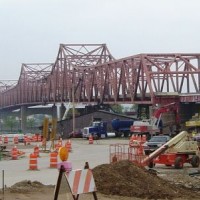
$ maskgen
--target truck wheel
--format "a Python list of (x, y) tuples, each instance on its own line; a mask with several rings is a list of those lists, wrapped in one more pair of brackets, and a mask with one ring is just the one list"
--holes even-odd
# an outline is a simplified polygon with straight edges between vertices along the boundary
[(196, 155), (194, 155), (191, 160), (191, 163), (192, 167), (197, 168), (195, 167), (199, 167), (200, 162), (200, 158)]
[(182, 157), (176, 157), (174, 165), (175, 169), (182, 169), (183, 167), (183, 161)]

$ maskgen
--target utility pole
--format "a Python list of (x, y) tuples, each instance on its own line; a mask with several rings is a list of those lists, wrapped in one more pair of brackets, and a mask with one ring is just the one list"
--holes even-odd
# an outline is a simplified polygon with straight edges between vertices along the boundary
[(73, 73), (72, 86), (72, 102), (73, 106), (72, 109), (73, 117), (72, 115), (73, 119), (73, 134), (75, 131), (75, 95), (74, 84), (75, 78), (74, 71), (73, 69)]

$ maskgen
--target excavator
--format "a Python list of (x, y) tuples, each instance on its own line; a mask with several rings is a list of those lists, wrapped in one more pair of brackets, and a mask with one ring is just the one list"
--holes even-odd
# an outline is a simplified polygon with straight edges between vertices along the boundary
[(162, 128), (162, 124), (161, 117), (163, 113), (169, 112), (173, 112), (175, 113), (176, 123), (177, 125), (179, 122), (178, 111), (178, 107), (176, 103), (170, 103), (172, 104), (168, 104), (156, 109), (153, 114), (151, 118), (151, 119), (139, 121), (134, 121), (133, 125), (130, 128), (130, 130), (132, 134), (147, 134), (148, 136), (151, 135), (157, 135), (157, 134), (161, 133)]
[(198, 142), (193, 140), (192, 133), (190, 133), (186, 131), (182, 131), (166, 143), (159, 148), (153, 152), (147, 157), (142, 160), (142, 164), (146, 164), (147, 165), (151, 168), (156, 164), (165, 164), (166, 166), (170, 166), (174, 165), (175, 169), (179, 169), (183, 168), (184, 163), (189, 163), (194, 167), (199, 167), (200, 162), (199, 153), (199, 148), (197, 143)]

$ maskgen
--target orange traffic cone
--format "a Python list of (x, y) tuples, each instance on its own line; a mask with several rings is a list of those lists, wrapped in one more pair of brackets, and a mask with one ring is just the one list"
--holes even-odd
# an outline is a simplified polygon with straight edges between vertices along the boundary
[(93, 136), (91, 134), (89, 137), (89, 144), (93, 144)]

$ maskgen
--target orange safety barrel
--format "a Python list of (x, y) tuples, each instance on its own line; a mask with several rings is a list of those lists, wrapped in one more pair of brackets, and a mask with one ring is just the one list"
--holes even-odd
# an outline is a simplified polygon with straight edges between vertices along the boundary
[(72, 141), (68, 140), (67, 141), (65, 144), (65, 146), (69, 152), (70, 152), (72, 148), (71, 142)]
[(37, 170), (38, 169), (37, 164), (37, 155), (36, 155), (33, 153), (31, 153), (29, 157), (30, 158), (29, 161), (29, 170)]
[(57, 157), (58, 153), (56, 152), (51, 152), (50, 155), (50, 168), (57, 168)]
[(32, 136), (32, 141), (35, 142), (37, 142), (37, 136), (35, 135)]
[(14, 144), (18, 144), (18, 136), (14, 136), (13, 140)]
[(39, 148), (40, 147), (36, 146), (34, 148), (34, 154), (38, 156), (36, 157), (39, 157)]
[(11, 154), (12, 160), (17, 160), (18, 158), (18, 151), (17, 147), (13, 147), (11, 151)]
[(8, 137), (6, 135), (4, 138), (4, 144), (8, 144)]

